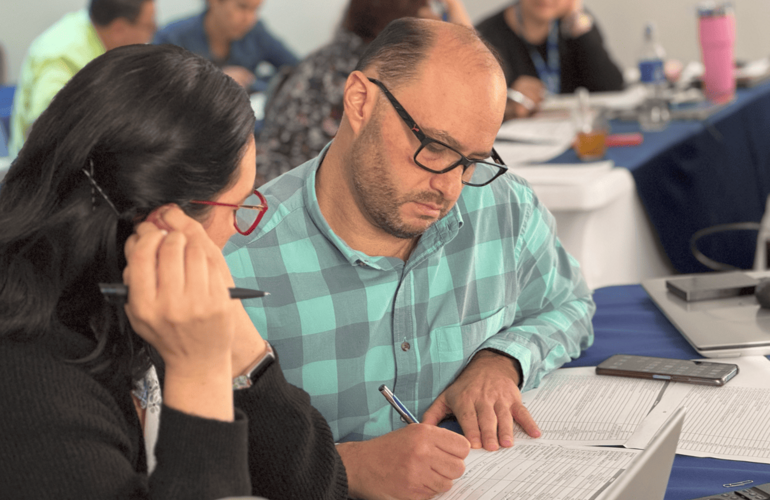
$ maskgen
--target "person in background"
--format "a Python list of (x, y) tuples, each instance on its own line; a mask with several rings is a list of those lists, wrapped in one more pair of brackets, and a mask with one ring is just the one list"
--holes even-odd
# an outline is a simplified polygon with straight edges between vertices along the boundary
[(67, 14), (44, 32), (33, 41), (23, 62), (12, 106), (9, 152), (12, 157), (17, 155), (24, 143), (35, 120), (48, 106), (58, 91), (86, 64), (106, 51), (122, 46), (149, 42), (156, 31), (154, 0), (91, 0), (89, 9)]
[(518, 0), (503, 10), (478, 24), (477, 29), (498, 51), (504, 63), (506, 82), (513, 91), (506, 110), (506, 119), (528, 116), (535, 111), (545, 94), (573, 93), (578, 87), (586, 87), (590, 92), (622, 90), (624, 84), (622, 73), (605, 48), (602, 36), (592, 15), (583, 9), (582, 0)]
[[(308, 394), (286, 383), (276, 356), (249, 319), (240, 300), (231, 299), (227, 290), (234, 285), (220, 249), (232, 234), (252, 232), (268, 208), (255, 190), (254, 116), (246, 92), (207, 60), (174, 46), (133, 45), (112, 50), (92, 61), (68, 82), (37, 121), (24, 148), (5, 177), (0, 198), (0, 400), (0, 482), (3, 498), (58, 499), (141, 499), (208, 500), (255, 495), (272, 499), (347, 499), (347, 476), (326, 421), (309, 403)], [(104, 299), (99, 283), (123, 283), (128, 286), (127, 302)]]
[[(350, 0), (343, 19), (331, 42), (306, 58), (298, 65), (269, 99), (266, 106), (264, 124), (258, 139), (258, 171), (266, 180), (270, 180), (316, 156), (335, 135), (339, 127), (343, 108), (342, 101), (346, 79), (371, 41), (393, 20), (403, 17), (439, 17), (440, 13), (433, 11), (427, 0)], [(443, 0), (445, 18), (452, 23), (472, 26), (461, 0)]]
[[(153, 41), (156, 44), (174, 44), (198, 54), (212, 62), (250, 92), (265, 91), (272, 73), (283, 67), (296, 65), (299, 59), (277, 38), (268, 30), (264, 21), (259, 18), (259, 10), (264, 0), (207, 0), (207, 8), (203, 13), (171, 23), (158, 31)], [(273, 67), (262, 76), (263, 69), (259, 68), (264, 62)]]
[[(514, 421), (533, 438), (540, 435), (536, 424), (522, 403), (520, 391), (536, 387), (545, 374), (580, 355), (594, 341), (591, 319), (595, 306), (577, 263), (558, 241), (554, 219), (525, 181), (508, 172), (493, 147), (506, 105), (506, 82), (498, 60), (472, 28), (439, 21), (406, 17), (391, 22), (369, 46), (345, 84), (342, 119), (337, 135), (319, 156), (269, 182), (262, 189), (269, 204), (281, 206), (249, 237), (235, 237), (223, 251), (238, 286), (270, 289), (271, 296), (246, 308), (259, 331), (281, 352), (286, 379), (310, 393), (312, 403), (328, 420), (348, 474), (351, 496), (367, 498), (429, 498), (448, 489), (464, 470), (463, 460), (471, 447), (492, 450), (513, 445)], [(377, 389), (384, 383), (422, 422), (406, 426)], [(451, 414), (457, 418), (464, 436), (436, 426)]]

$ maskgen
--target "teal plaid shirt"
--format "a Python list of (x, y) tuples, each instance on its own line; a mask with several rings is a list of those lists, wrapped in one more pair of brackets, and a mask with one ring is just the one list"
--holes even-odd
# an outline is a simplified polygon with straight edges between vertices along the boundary
[(271, 292), (266, 298), (243, 301), (260, 334), (275, 347), (287, 380), (310, 394), (312, 403), (326, 418), (337, 441), (363, 440), (379, 436), (405, 425), (377, 389), (385, 383), (418, 418), (456, 377), (475, 353), (484, 348), (503, 351), (521, 362), (525, 389), (536, 387), (545, 374), (576, 357), (594, 341), (591, 319), (595, 306), (575, 260), (563, 248), (555, 235), (555, 220), (522, 179), (510, 173), (483, 187), (465, 187), (454, 208), (425, 232), (407, 262), (391, 257), (371, 256), (352, 249), (332, 231), (320, 211), (315, 190), (316, 172), (326, 149), (318, 157), (269, 182), (262, 189), (270, 208), (257, 231), (248, 237), (236, 235), (225, 248), (225, 255), (237, 285)]

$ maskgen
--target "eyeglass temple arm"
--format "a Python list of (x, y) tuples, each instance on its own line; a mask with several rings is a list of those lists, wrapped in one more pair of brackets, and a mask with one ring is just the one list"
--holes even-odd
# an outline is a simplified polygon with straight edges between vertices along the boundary
[(500, 165), (504, 166), (508, 166), (506, 164), (501, 157), (493, 147), (491, 151), (491, 156), (494, 161)]
[(427, 138), (415, 121), (388, 90), (383, 83), (375, 79), (367, 77), (370, 81), (379, 87), (393, 106), (399, 115), (410, 128), (415, 135), (421, 142)]

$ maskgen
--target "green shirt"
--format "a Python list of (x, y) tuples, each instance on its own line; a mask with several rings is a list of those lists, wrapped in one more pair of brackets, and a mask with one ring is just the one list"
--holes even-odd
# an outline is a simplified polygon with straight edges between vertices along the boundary
[(32, 124), (48, 106), (58, 91), (82, 68), (92, 60), (105, 52), (105, 48), (97, 34), (86, 10), (68, 13), (34, 40), (30, 46), (22, 67), (14, 97), (11, 120), (11, 138), (9, 146), (10, 157), (15, 157), (21, 148)]
[(237, 286), (267, 290), (270, 296), (242, 302), (258, 330), (275, 347), (287, 380), (310, 394), (312, 404), (326, 417), (337, 441), (363, 440), (381, 435), (405, 425), (377, 389), (385, 383), (419, 419), (479, 349), (496, 349), (520, 360), (524, 389), (536, 387), (545, 374), (578, 356), (593, 343), (592, 317), (595, 307), (576, 260), (565, 251), (556, 236), (554, 219), (523, 179), (507, 173), (485, 187), (465, 187), (455, 206), (423, 234), (408, 260), (365, 254), (350, 247), (332, 231), (320, 210), (315, 189), (316, 172), (327, 149), (320, 156), (288, 172), (260, 188), (270, 208), (255, 233), (247, 237), (235, 235), (224, 251)]

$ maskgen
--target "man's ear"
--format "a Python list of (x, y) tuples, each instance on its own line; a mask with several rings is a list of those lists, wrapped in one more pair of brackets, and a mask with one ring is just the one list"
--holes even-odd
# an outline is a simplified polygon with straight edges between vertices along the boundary
[(345, 86), (343, 98), (344, 113), (355, 135), (358, 134), (362, 127), (368, 122), (372, 115), (378, 95), (375, 87), (361, 71), (354, 71), (348, 76)]

